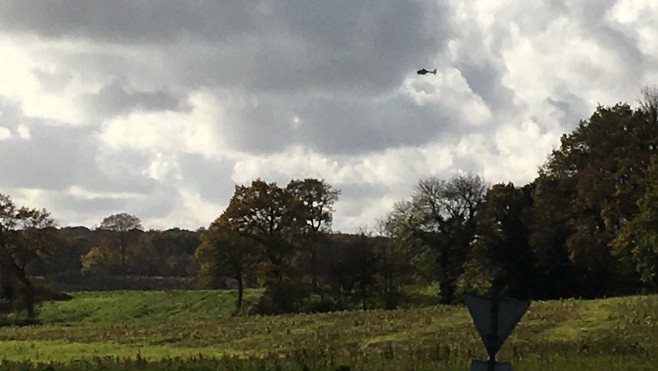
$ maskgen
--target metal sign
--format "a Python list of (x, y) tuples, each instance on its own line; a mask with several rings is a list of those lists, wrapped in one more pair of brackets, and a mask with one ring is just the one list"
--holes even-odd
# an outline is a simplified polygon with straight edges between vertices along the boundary
[(473, 295), (464, 295), (464, 301), (472, 317), (477, 330), (481, 337), (491, 361), (495, 361), (495, 355), (501, 347), (516, 325), (523, 316), (530, 305), (529, 301), (524, 301), (505, 298), (495, 298)]
[(470, 371), (511, 371), (512, 369), (511, 364), (506, 362), (494, 362), (492, 363), (487, 361), (473, 360), (471, 364)]

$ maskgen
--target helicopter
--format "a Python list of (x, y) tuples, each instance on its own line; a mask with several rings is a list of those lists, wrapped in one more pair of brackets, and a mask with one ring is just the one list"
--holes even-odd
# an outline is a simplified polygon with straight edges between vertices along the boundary
[(436, 75), (437, 73), (437, 69), (432, 70), (428, 70), (424, 68), (417, 71), (417, 74), (422, 75), (424, 75), (430, 73)]

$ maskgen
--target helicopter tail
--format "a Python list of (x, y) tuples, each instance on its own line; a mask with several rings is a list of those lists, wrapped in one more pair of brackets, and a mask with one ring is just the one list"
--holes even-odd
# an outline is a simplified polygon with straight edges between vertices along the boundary
[(430, 71), (431, 73), (436, 75), (437, 73), (437, 69), (433, 69), (435, 70)]

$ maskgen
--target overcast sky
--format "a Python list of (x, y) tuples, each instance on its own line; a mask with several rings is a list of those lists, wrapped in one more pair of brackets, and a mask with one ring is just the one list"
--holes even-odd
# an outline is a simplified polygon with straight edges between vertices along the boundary
[[(532, 180), (552, 149), (559, 145), (559, 138), (592, 113), (597, 104), (635, 103), (643, 86), (658, 84), (658, 2), (651, 0), (440, 1), (430, 0), (272, 0), (250, 1), (208, 0), (0, 0), (0, 193), (11, 194), (16, 204), (49, 209), (60, 225), (97, 226), (105, 216), (125, 211), (140, 217), (145, 228), (195, 228), (206, 226), (226, 208), (236, 183), (247, 183), (258, 177), (284, 185), (292, 178), (321, 177), (343, 192), (335, 207), (334, 230), (353, 232), (362, 227), (373, 229), (395, 202), (409, 197), (417, 180), (431, 175), (447, 179), (462, 172), (480, 175), (491, 183), (512, 181), (518, 187)], [(417, 68), (438, 69), (437, 75), (416, 75)]]

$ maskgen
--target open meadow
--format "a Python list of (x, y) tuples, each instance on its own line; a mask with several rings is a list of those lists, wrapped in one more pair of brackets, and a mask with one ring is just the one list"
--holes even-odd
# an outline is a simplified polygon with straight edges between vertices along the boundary
[[(232, 370), (238, 369), (347, 370), (417, 370), (466, 370), (472, 358), (486, 359), (484, 347), (464, 306), (432, 306), (414, 309), (351, 311), (320, 314), (303, 314), (272, 316), (231, 316), (234, 295), (228, 291), (127, 291), (74, 293), (71, 301), (45, 303), (40, 309), (41, 325), (0, 328), (0, 370), (28, 369), (154, 369), (200, 370), (207, 369)], [(499, 360), (511, 362), (515, 370), (658, 370), (658, 295), (590, 300), (573, 300), (534, 302), (498, 355)], [(248, 291), (246, 300), (254, 302), (260, 292)]]

